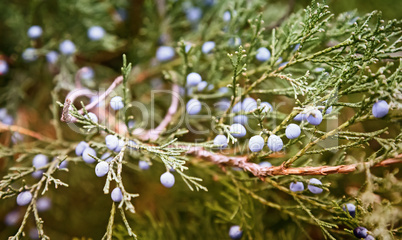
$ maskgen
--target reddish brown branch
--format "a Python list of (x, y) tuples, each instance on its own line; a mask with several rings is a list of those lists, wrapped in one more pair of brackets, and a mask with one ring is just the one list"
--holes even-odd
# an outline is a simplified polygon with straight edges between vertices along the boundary
[(0, 122), (0, 132), (7, 131), (17, 132), (24, 135), (30, 136), (39, 140), (48, 142), (53, 141), (53, 140), (36, 132), (30, 130), (19, 126), (13, 125), (7, 125)]
[[(207, 151), (204, 149), (199, 147), (195, 147), (186, 152), (197, 157), (214, 163), (220, 165), (238, 167), (250, 172), (255, 176), (262, 178), (263, 177), (275, 175), (323, 175), (343, 173), (349, 173), (353, 172), (357, 170), (359, 166), (371, 167), (369, 162), (355, 164), (334, 166), (303, 167), (295, 168), (284, 168), (280, 166), (266, 167), (262, 167), (256, 163), (248, 162), (248, 156), (243, 156), (233, 157)], [(402, 163), (402, 154), (399, 154), (397, 157), (384, 160), (377, 164), (372, 167), (383, 167), (388, 166), (394, 164)]]

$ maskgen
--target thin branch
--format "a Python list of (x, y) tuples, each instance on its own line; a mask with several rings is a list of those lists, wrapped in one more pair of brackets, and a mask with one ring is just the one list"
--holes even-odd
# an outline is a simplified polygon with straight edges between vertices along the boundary
[(38, 133), (22, 127), (15, 125), (7, 125), (0, 122), (0, 132), (8, 131), (17, 132), (24, 135), (30, 136), (37, 139), (43, 141), (50, 142), (54, 141), (52, 139), (42, 135)]
[[(301, 167), (295, 168), (285, 168), (281, 166), (266, 167), (262, 167), (256, 163), (248, 162), (248, 156), (241, 156), (233, 157), (207, 151), (200, 147), (193, 147), (186, 153), (197, 157), (214, 163), (219, 165), (223, 165), (237, 167), (241, 168), (246, 171), (251, 172), (254, 176), (262, 178), (267, 176), (280, 175), (323, 175), (343, 173), (350, 173), (356, 171), (358, 167), (364, 165), (370, 168), (370, 162), (359, 163), (355, 164), (334, 166)], [(394, 158), (387, 159), (380, 162), (374, 165), (373, 167), (383, 167), (391, 165), (396, 164), (402, 163), (402, 154), (400, 154)]]

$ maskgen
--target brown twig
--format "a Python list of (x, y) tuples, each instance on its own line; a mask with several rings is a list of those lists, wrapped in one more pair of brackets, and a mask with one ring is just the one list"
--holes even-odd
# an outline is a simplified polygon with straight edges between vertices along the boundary
[(36, 132), (30, 130), (16, 125), (7, 125), (0, 122), (0, 132), (7, 131), (17, 132), (24, 135), (30, 136), (39, 140), (49, 142), (53, 141), (53, 140)]
[[(248, 156), (241, 156), (233, 157), (207, 151), (200, 147), (195, 147), (188, 150), (187, 153), (193, 155), (197, 157), (214, 163), (219, 165), (223, 165), (237, 167), (244, 169), (246, 171), (251, 172), (254, 176), (262, 178), (267, 176), (280, 175), (323, 175), (343, 173), (344, 174), (353, 172), (357, 170), (359, 166), (371, 167), (369, 162), (360, 163), (347, 165), (331, 166), (306, 167), (290, 168), (284, 168), (281, 166), (266, 167), (262, 167), (256, 163), (248, 162)], [(402, 163), (402, 154), (400, 154), (394, 158), (384, 160), (379, 163), (374, 165), (373, 167), (382, 167), (394, 164)]]

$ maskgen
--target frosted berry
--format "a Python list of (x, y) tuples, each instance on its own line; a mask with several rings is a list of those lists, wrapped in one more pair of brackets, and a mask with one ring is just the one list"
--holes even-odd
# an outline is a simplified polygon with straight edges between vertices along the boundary
[(272, 164), (270, 162), (264, 161), (262, 162), (260, 162), (259, 165), (261, 167), (272, 167)]
[(113, 155), (112, 157), (110, 152), (108, 152), (104, 153), (101, 157), (101, 159), (105, 161), (106, 162), (111, 162), (113, 159)]
[(93, 26), (89, 28), (87, 34), (89, 39), (90, 39), (94, 41), (99, 40), (103, 38), (105, 34), (105, 30), (102, 27), (98, 26)]
[(95, 74), (94, 70), (90, 67), (84, 67), (79, 70), (80, 71), (80, 75), (82, 79), (87, 79), (85, 80), (92, 79), (94, 78)]
[(88, 143), (84, 142), (86, 141), (82, 141), (76, 146), (75, 151), (75, 152), (77, 156), (81, 156), (85, 149), (85, 148), (89, 147)]
[(241, 45), (242, 42), (240, 38), (238, 37), (233, 37), (228, 40), (228, 45), (232, 47), (236, 47)]
[(98, 123), (98, 118), (94, 113), (90, 112), (88, 112), (88, 114), (84, 117), (88, 119), (89, 119), (93, 122)]
[(200, 8), (196, 7), (191, 7), (186, 10), (186, 16), (188, 21), (192, 23), (196, 23), (201, 19), (202, 15), (202, 10)]
[(59, 48), (60, 52), (65, 55), (71, 55), (75, 53), (76, 49), (75, 44), (70, 40), (64, 40), (64, 41), (60, 43)]
[(345, 211), (347, 210), (349, 212), (350, 216), (354, 218), (356, 214), (356, 207), (355, 205), (351, 203), (347, 203), (346, 206), (343, 206), (343, 210)]
[(292, 182), (290, 185), (290, 190), (293, 192), (300, 192), (304, 190), (304, 186), (302, 182)]
[(40, 154), (36, 155), (33, 159), (33, 166), (36, 168), (40, 168), (45, 166), (48, 162), (48, 157), (42, 154)]
[(300, 136), (301, 132), (301, 130), (299, 126), (295, 124), (289, 124), (286, 129), (285, 133), (287, 138), (290, 139), (294, 139)]
[(156, 54), (156, 58), (160, 61), (163, 62), (171, 60), (175, 55), (175, 52), (173, 48), (169, 46), (160, 46), (157, 50)]
[(50, 209), (52, 205), (51, 199), (47, 197), (42, 197), (38, 199), (36, 203), (37, 210), (40, 212), (46, 211)]
[(113, 150), (116, 152), (120, 152), (124, 146), (125, 145), (125, 141), (121, 139), (119, 139), (117, 147)]
[(139, 163), (139, 168), (142, 170), (148, 170), (150, 167), (149, 163), (146, 161), (140, 160)]
[(311, 111), (307, 117), (307, 120), (310, 124), (315, 125), (319, 125), (322, 121), (322, 113), (317, 109), (315, 109)]
[(19, 206), (23, 206), (27, 205), (31, 202), (32, 198), (32, 196), (31, 192), (27, 191), (22, 191), (24, 192), (19, 193), (16, 199), (16, 201)]
[(242, 109), (242, 102), (239, 102), (237, 103), (233, 106), (232, 111), (234, 113), (240, 112)]
[(174, 175), (169, 172), (167, 172), (163, 173), (160, 177), (160, 181), (165, 187), (170, 188), (174, 185), (175, 181)]
[(387, 102), (383, 100), (380, 100), (373, 105), (372, 110), (373, 115), (377, 118), (381, 118), (387, 115), (389, 111), (389, 106)]
[(108, 149), (113, 150), (117, 147), (119, 143), (119, 139), (114, 135), (107, 135), (105, 138), (105, 142)]
[(273, 110), (273, 108), (271, 104), (267, 102), (261, 102), (260, 107), (261, 109), (262, 107), (262, 112), (272, 112)]
[(48, 63), (55, 64), (57, 62), (59, 55), (56, 51), (51, 51), (46, 54), (46, 59)]
[(366, 238), (368, 235), (368, 230), (366, 228), (362, 227), (358, 227), (353, 230), (354, 235), (358, 238)]
[(303, 121), (307, 120), (307, 115), (303, 113), (298, 113), (300, 114), (297, 114), (294, 118), (295, 121), (300, 121), (298, 122)]
[(280, 137), (275, 135), (271, 135), (268, 139), (267, 145), (270, 150), (274, 152), (276, 152), (281, 150), (283, 146), (283, 142), (281, 138)]
[(95, 159), (89, 155), (96, 156), (96, 151), (90, 147), (87, 147), (83, 152), (82, 157), (85, 162), (91, 164), (89, 163), (94, 163), (95, 161)]
[(8, 226), (15, 226), (20, 220), (21, 216), (19, 211), (17, 210), (16, 210), (9, 212), (4, 218), (4, 223)]
[(233, 124), (230, 126), (230, 130), (229, 130), (232, 136), (238, 138), (244, 137), (246, 134), (246, 130), (244, 126), (240, 124), (236, 123), (237, 124)]
[(259, 61), (264, 62), (269, 60), (271, 56), (271, 55), (270, 51), (266, 48), (264, 47), (262, 47), (257, 50), (256, 59)]
[(244, 99), (242, 103), (242, 109), (246, 112), (250, 112), (255, 110), (256, 108), (257, 110), (257, 101), (252, 98), (248, 97)]
[(102, 161), (97, 164), (95, 168), (95, 172), (98, 177), (102, 177), (106, 175), (109, 171), (109, 165), (106, 161)]
[(44, 172), (44, 170), (38, 170), (34, 172), (30, 175), (34, 178), (37, 179), (38, 179), (42, 177)]
[(231, 20), (231, 15), (230, 11), (225, 11), (223, 14), (223, 21), (228, 22)]
[(248, 121), (248, 117), (245, 115), (238, 115), (234, 117), (233, 120), (234, 123), (238, 123), (243, 125), (247, 125)]
[(250, 151), (254, 152), (258, 152), (262, 150), (264, 146), (265, 142), (263, 138), (259, 135), (258, 135), (251, 137), (249, 141), (249, 147)]
[(41, 27), (36, 25), (33, 26), (32, 26), (28, 29), (27, 33), (28, 37), (32, 39), (36, 39), (40, 37), (41, 36), (43, 31)]
[(228, 144), (227, 143), (227, 139), (225, 135), (217, 135), (214, 139), (213, 144), (219, 146), (219, 149), (223, 149), (227, 148)]
[(119, 110), (123, 108), (124, 106), (123, 100), (122, 97), (118, 96), (113, 97), (110, 101), (110, 105), (113, 110)]
[(209, 84), (205, 81), (201, 81), (197, 86), (197, 90), (200, 92), (204, 90), (208, 85)]
[(243, 235), (243, 231), (241, 230), (240, 226), (236, 225), (233, 226), (232, 225), (229, 231), (229, 237), (234, 240), (238, 240), (241, 239), (242, 235)]
[(186, 83), (187, 87), (193, 87), (198, 85), (202, 80), (202, 79), (201, 75), (195, 72), (192, 72), (188, 74), (186, 78)]
[(6, 61), (0, 59), (0, 75), (3, 75), (7, 73), (9, 69), (8, 65)]
[(192, 99), (188, 101), (186, 105), (186, 109), (188, 114), (190, 115), (194, 115), (198, 114), (201, 110), (202, 107), (201, 102), (196, 99)]
[(368, 236), (363, 239), (365, 240), (375, 240), (375, 239), (372, 235), (368, 235)]
[(220, 111), (226, 111), (230, 106), (230, 100), (226, 98), (222, 99), (218, 102), (215, 105), (214, 103), (214, 107), (215, 107)]
[(323, 192), (323, 189), (319, 187), (313, 185), (309, 185), (311, 184), (322, 185), (321, 181), (315, 178), (313, 178), (309, 180), (308, 189), (314, 194), (319, 194)]
[(202, 52), (205, 54), (207, 54), (211, 52), (215, 47), (215, 42), (211, 41), (209, 41), (205, 42), (202, 46)]
[(65, 160), (61, 162), (59, 166), (59, 169), (63, 169), (68, 167), (68, 161)]
[(123, 196), (120, 188), (116, 187), (117, 188), (114, 188), (111, 194), (111, 199), (115, 202), (121, 202), (123, 198)]
[(22, 54), (22, 58), (27, 62), (32, 62), (36, 60), (37, 60), (38, 56), (37, 50), (33, 48), (27, 48), (27, 50), (26, 48)]

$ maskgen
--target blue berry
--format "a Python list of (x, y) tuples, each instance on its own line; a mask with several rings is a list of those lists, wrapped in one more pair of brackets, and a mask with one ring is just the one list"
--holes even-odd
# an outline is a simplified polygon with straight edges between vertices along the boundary
[(229, 88), (225, 87), (222, 87), (218, 89), (218, 92), (224, 94), (229, 92)]
[(297, 43), (293, 49), (293, 51), (297, 51), (299, 49), (300, 45), (300, 43), (298, 43), (298, 45)]
[(225, 135), (217, 135), (214, 139), (213, 144), (219, 146), (219, 149), (223, 149), (227, 148), (228, 144), (227, 143), (227, 139)]
[(241, 239), (242, 235), (243, 235), (243, 231), (241, 230), (240, 226), (236, 225), (233, 226), (232, 225), (229, 231), (229, 234), (230, 238), (234, 240), (238, 240)]
[(128, 143), (128, 147), (133, 149), (136, 150), (137, 148), (136, 149), (137, 143), (132, 140), (129, 140)]
[(230, 11), (225, 11), (223, 14), (223, 21), (228, 22), (231, 20), (231, 15)]
[(197, 88), (198, 91), (200, 92), (204, 90), (208, 85), (209, 84), (205, 81), (200, 81), (202, 82), (198, 83)]
[(239, 102), (237, 103), (233, 106), (232, 111), (234, 113), (240, 112), (242, 109), (242, 102)]
[(120, 152), (124, 146), (125, 145), (125, 141), (121, 139), (119, 139), (117, 147), (113, 150), (116, 152)]
[(32, 62), (36, 60), (37, 60), (38, 56), (37, 50), (33, 48), (27, 48), (27, 50), (26, 48), (22, 54), (22, 58), (27, 62)]
[(93, 122), (98, 123), (98, 118), (94, 113), (90, 112), (88, 112), (88, 114), (84, 117), (88, 119), (89, 119)]
[(92, 79), (93, 79), (95, 74), (94, 70), (90, 67), (84, 67), (80, 69), (80, 75), (82, 79), (87, 79), (85, 80)]
[(247, 125), (248, 121), (248, 117), (245, 115), (238, 115), (234, 117), (233, 120), (234, 123), (238, 123), (243, 125)]
[(375, 240), (375, 239), (372, 235), (368, 235), (368, 236), (363, 239), (365, 240)]
[(19, 221), (21, 217), (19, 210), (15, 210), (10, 212), (4, 217), (4, 223), (8, 226), (15, 226)]
[(163, 62), (171, 60), (175, 55), (175, 51), (173, 47), (167, 46), (160, 46), (157, 50), (156, 54), (156, 58), (160, 61)]
[(38, 170), (36, 171), (31, 174), (33, 178), (38, 179), (42, 177), (44, 172), (44, 170)]
[(7, 73), (9, 69), (8, 65), (6, 61), (0, 59), (0, 75), (3, 75)]
[(36, 155), (33, 159), (33, 166), (36, 168), (40, 168), (45, 166), (48, 162), (48, 157), (42, 154), (40, 154)]
[(113, 150), (117, 147), (119, 143), (119, 139), (114, 135), (107, 135), (105, 138), (105, 142), (108, 149)]
[(89, 163), (94, 163), (95, 161), (95, 159), (89, 155), (96, 156), (96, 151), (90, 147), (88, 147), (86, 148), (85, 149), (82, 154), (82, 157), (85, 162), (91, 164)]
[(270, 162), (264, 161), (262, 162), (260, 162), (259, 165), (261, 167), (272, 167), (272, 164)]
[(113, 157), (110, 152), (108, 152), (104, 153), (101, 157), (101, 159), (105, 161), (106, 162), (111, 162), (113, 159)]
[(256, 59), (259, 61), (264, 62), (269, 60), (271, 56), (271, 55), (270, 51), (266, 48), (264, 47), (262, 47), (257, 50)]
[(142, 170), (148, 170), (150, 167), (149, 163), (146, 161), (140, 160), (139, 163), (139, 168)]
[(294, 139), (300, 136), (301, 132), (301, 130), (299, 126), (295, 124), (291, 123), (293, 124), (289, 124), (286, 129), (285, 133), (287, 138), (290, 139)]
[(353, 230), (354, 235), (358, 238), (366, 238), (368, 235), (368, 230), (366, 228), (362, 227), (358, 227)]
[(46, 59), (48, 63), (55, 64), (57, 62), (59, 55), (56, 51), (51, 51), (46, 54)]
[(356, 213), (356, 207), (355, 205), (351, 203), (347, 203), (346, 206), (343, 206), (343, 210), (345, 211), (347, 210), (349, 212), (350, 216), (354, 218)]
[(76, 155), (78, 156), (82, 156), (83, 152), (84, 152), (85, 148), (89, 147), (88, 143), (84, 142), (86, 141), (82, 141), (76, 146), (75, 151)]
[(259, 135), (257, 135), (252, 137), (251, 137), (249, 141), (249, 149), (253, 152), (258, 152), (262, 150), (264, 146), (265, 142), (263, 138)]
[(257, 110), (257, 101), (252, 98), (248, 97), (244, 99), (242, 103), (242, 109), (246, 112), (250, 112), (255, 110), (256, 108)]
[(116, 111), (121, 109), (125, 106), (124, 105), (122, 97), (118, 96), (113, 97), (110, 101), (110, 105), (112, 109)]
[(76, 49), (75, 44), (70, 40), (65, 40), (59, 44), (59, 50), (62, 54), (67, 55), (71, 55), (75, 53)]
[(322, 121), (322, 113), (317, 109), (312, 110), (309, 114), (308, 113), (307, 120), (308, 122), (313, 125), (319, 125)]
[(321, 181), (315, 178), (311, 178), (309, 181), (308, 189), (314, 194), (319, 194), (323, 192), (323, 189), (319, 187), (312, 185), (310, 185), (311, 184), (322, 185)]
[(63, 169), (68, 167), (68, 161), (65, 160), (63, 161), (59, 164), (59, 169)]
[(287, 62), (282, 62), (284, 63), (280, 63), (278, 67), (280, 68), (283, 67), (289, 63)]
[(32, 198), (32, 196), (31, 192), (27, 191), (22, 191), (24, 192), (19, 193), (16, 199), (16, 201), (19, 206), (23, 206), (27, 205), (31, 202)]
[(300, 192), (304, 190), (304, 186), (302, 182), (292, 182), (290, 185), (290, 190), (293, 192)]
[(201, 75), (195, 72), (191, 72), (193, 73), (189, 73), (186, 78), (187, 82), (187, 87), (193, 87), (198, 85), (202, 80), (202, 79)]
[(298, 122), (303, 121), (307, 120), (307, 115), (303, 113), (298, 113), (300, 114), (297, 114), (294, 118), (295, 121), (300, 121)]
[(207, 54), (211, 52), (215, 47), (215, 42), (211, 41), (209, 41), (205, 42), (202, 46), (202, 52), (205, 54)]
[(201, 110), (202, 107), (201, 102), (196, 99), (191, 99), (191, 101), (190, 99), (186, 105), (186, 109), (188, 114), (190, 115), (194, 115), (198, 114)]
[(381, 118), (387, 115), (389, 111), (389, 106), (387, 102), (383, 100), (380, 100), (373, 105), (372, 110), (373, 115), (377, 118)]
[(102, 177), (106, 175), (109, 171), (109, 165), (106, 161), (102, 161), (97, 164), (95, 168), (95, 172), (98, 177)]
[(330, 114), (332, 112), (332, 108), (334, 107), (330, 106), (326, 109), (325, 114)]
[(41, 27), (36, 25), (33, 26), (32, 26), (28, 29), (27, 33), (28, 37), (32, 39), (36, 39), (40, 37), (41, 36), (43, 31)]
[(114, 188), (111, 194), (111, 199), (115, 202), (121, 202), (123, 198), (123, 196), (120, 188), (116, 187), (117, 188)]
[(215, 104), (213, 105), (220, 111), (226, 111), (230, 106), (230, 100), (226, 98), (222, 99), (218, 102)]
[(47, 197), (42, 197), (38, 199), (36, 203), (37, 210), (40, 212), (42, 212), (46, 211), (50, 209), (52, 204), (51, 199)]
[(261, 102), (260, 107), (261, 109), (262, 107), (262, 112), (272, 112), (273, 110), (273, 108), (271, 104), (267, 102)]
[(160, 181), (165, 187), (170, 188), (174, 185), (175, 181), (174, 175), (169, 172), (167, 172), (163, 173), (160, 177)]
[(229, 130), (232, 136), (238, 138), (244, 137), (246, 134), (246, 130), (244, 126), (240, 124), (236, 123), (237, 124), (233, 124), (230, 126), (230, 130)]
[(187, 43), (185, 46), (185, 52), (188, 53), (192, 47), (192, 44), (191, 43)]
[(191, 7), (186, 10), (186, 16), (189, 22), (194, 23), (196, 23), (201, 19), (202, 15), (202, 10), (200, 8), (196, 7)]
[(274, 152), (276, 152), (281, 150), (283, 146), (283, 142), (281, 138), (280, 137), (275, 135), (271, 135), (268, 139), (267, 145), (270, 150)]
[(99, 40), (103, 38), (105, 34), (105, 30), (102, 27), (98, 26), (93, 26), (89, 28), (87, 34), (89, 39), (90, 39), (94, 41)]
[(14, 122), (14, 118), (11, 116), (10, 115), (6, 115), (2, 120), (3, 124), (8, 125), (12, 125)]

